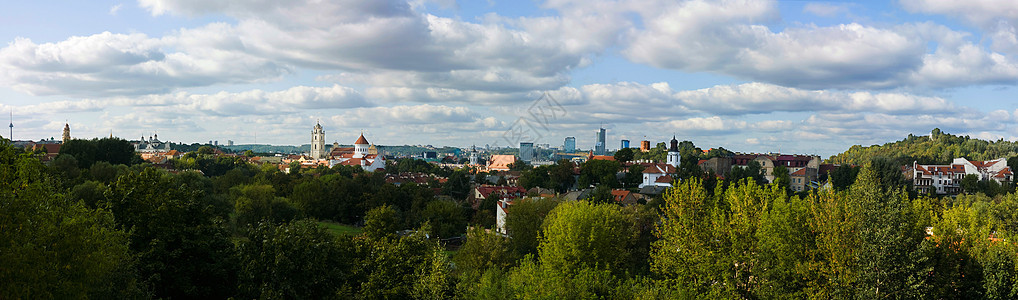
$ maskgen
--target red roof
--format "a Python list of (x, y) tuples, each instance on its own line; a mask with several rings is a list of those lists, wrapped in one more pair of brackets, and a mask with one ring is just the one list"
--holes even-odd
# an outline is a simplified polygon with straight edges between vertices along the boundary
[(516, 186), (481, 186), (476, 188), (477, 192), (481, 193), (481, 198), (487, 198), (490, 194), (494, 193), (498, 193), (504, 198), (519, 198), (525, 196), (527, 192), (524, 188)]
[(654, 164), (646, 167), (643, 173), (650, 174), (669, 174), (676, 173), (676, 170), (674, 166), (667, 164)]
[(655, 182), (658, 183), (671, 183), (672, 181), (672, 179), (670, 175), (666, 175), (658, 178)]
[(631, 194), (631, 192), (627, 190), (612, 190), (611, 193), (613, 197), (616, 202), (621, 202), (627, 197)]
[(790, 176), (806, 176), (806, 168), (802, 168), (790, 174)]
[(591, 157), (590, 160), (606, 160), (615, 161), (615, 159), (613, 156), (601, 155), (595, 155)]
[(354, 144), (357, 145), (365, 145), (369, 144), (368, 141), (364, 138), (363, 134), (361, 134)]

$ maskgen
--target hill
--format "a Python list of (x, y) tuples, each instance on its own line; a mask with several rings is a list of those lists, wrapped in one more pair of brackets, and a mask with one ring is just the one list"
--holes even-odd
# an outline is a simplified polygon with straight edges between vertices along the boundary
[(1001, 158), (1010, 158), (1018, 154), (1018, 143), (1004, 140), (990, 141), (970, 138), (969, 136), (957, 136), (942, 132), (938, 129), (933, 129), (929, 136), (916, 136), (911, 134), (905, 139), (880, 145), (865, 146), (857, 145), (853, 146), (844, 152), (833, 156), (827, 159), (827, 163), (844, 164), (862, 164), (874, 157), (885, 157), (891, 159), (900, 164), (910, 164), (914, 161), (924, 164), (946, 164), (958, 157), (963, 157), (973, 160), (987, 160)]

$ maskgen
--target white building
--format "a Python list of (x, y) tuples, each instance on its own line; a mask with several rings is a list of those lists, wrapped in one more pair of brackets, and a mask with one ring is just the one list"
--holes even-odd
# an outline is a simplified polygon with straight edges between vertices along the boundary
[(377, 154), (371, 154), (371, 146), (362, 133), (355, 142), (352, 153), (347, 151), (337, 151), (341, 149), (337, 147), (331, 154), (329, 165), (331, 167), (337, 165), (354, 165), (359, 166), (366, 171), (371, 172), (385, 167), (385, 161), (384, 156)]
[(158, 139), (158, 134), (151, 136), (147, 141), (142, 135), (140, 142), (134, 144), (135, 152), (142, 153), (156, 153), (167, 152), (171, 151), (169, 142), (163, 142)]
[(320, 123), (316, 123), (313, 129), (312, 133), (311, 150), (309, 156), (313, 159), (322, 159), (326, 158), (325, 147), (325, 132), (323, 128)]
[(644, 169), (643, 174), (643, 182), (637, 187), (642, 188), (647, 186), (670, 187), (673, 180), (672, 174), (675, 174), (677, 169), (675, 166), (668, 164), (654, 164)]
[(950, 165), (921, 165), (914, 162), (907, 175), (912, 179), (914, 187), (921, 193), (952, 194), (961, 192), (961, 180), (967, 175), (977, 175), (980, 180), (993, 180), (1001, 184), (1009, 184), (1013, 178), (1013, 173), (1008, 166), (1005, 158), (986, 161), (971, 161), (964, 158), (955, 158)]

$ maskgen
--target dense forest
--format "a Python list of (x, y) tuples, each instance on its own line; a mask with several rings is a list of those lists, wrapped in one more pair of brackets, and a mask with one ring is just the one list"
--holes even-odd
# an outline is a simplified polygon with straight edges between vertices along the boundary
[(965, 136), (957, 136), (942, 132), (938, 129), (932, 129), (930, 136), (916, 136), (911, 134), (902, 140), (881, 145), (864, 146), (856, 145), (844, 152), (830, 157), (826, 162), (836, 164), (848, 164), (861, 165), (875, 157), (884, 157), (892, 160), (902, 165), (911, 164), (915, 161), (921, 164), (948, 164), (955, 158), (963, 157), (972, 160), (989, 160), (1001, 158), (1010, 158), (1018, 155), (1018, 143), (1001, 139), (996, 141), (986, 141)]
[[(471, 183), (485, 177), (413, 160), (392, 161), (387, 171), (441, 174), (447, 181), (396, 185), (384, 181), (384, 172), (368, 173), (349, 167), (307, 169), (287, 174), (270, 165), (251, 165), (239, 159), (197, 151), (174, 164), (199, 171), (168, 172), (134, 160), (127, 151), (87, 157), (88, 141), (45, 165), (34, 155), (0, 140), (0, 298), (199, 299), (251, 298), (316, 299), (843, 299), (1006, 299), (1018, 297), (1018, 194), (932, 198), (907, 194), (904, 178), (893, 164), (864, 162), (853, 183), (840, 188), (793, 195), (779, 184), (763, 184), (752, 177), (724, 182), (689, 170), (662, 196), (643, 204), (622, 206), (598, 197), (570, 202), (554, 198), (518, 201), (510, 208), (506, 228), (511, 238), (492, 233), (495, 199), (483, 199), (475, 210), (466, 199)], [(624, 188), (629, 180), (605, 175), (622, 170), (618, 162), (594, 161), (583, 164), (578, 184)], [(572, 165), (565, 162), (527, 171), (521, 179), (528, 185), (563, 190), (574, 184), (565, 174)], [(323, 220), (358, 226), (362, 233), (339, 234), (326, 230)], [(448, 248), (442, 240), (466, 234), (467, 239), (459, 249)], [(126, 140), (90, 141), (116, 150)]]

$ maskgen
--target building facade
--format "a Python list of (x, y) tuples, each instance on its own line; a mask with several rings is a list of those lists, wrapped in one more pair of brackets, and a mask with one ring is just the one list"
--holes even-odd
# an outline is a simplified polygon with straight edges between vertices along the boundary
[(316, 123), (314, 127), (312, 132), (311, 149), (309, 156), (314, 159), (322, 159), (326, 158), (325, 147), (325, 132), (323, 128), (320, 123)]
[(576, 151), (576, 141), (575, 137), (566, 137), (564, 141), (563, 147), (563, 151), (567, 153), (572, 153)]
[(600, 128), (596, 135), (596, 140), (594, 152), (595, 155), (607, 155), (606, 148), (606, 129)]
[(955, 158), (950, 165), (921, 165), (914, 162), (910, 168), (906, 168), (906, 177), (911, 179), (916, 190), (921, 193), (940, 194), (956, 194), (962, 192), (961, 182), (965, 175), (976, 175), (981, 180), (992, 180), (1000, 184), (1009, 184), (1013, 179), (1013, 173), (1005, 158), (986, 161), (971, 161), (964, 158)]
[(533, 162), (535, 149), (534, 148), (534, 143), (530, 142), (521, 142), (519, 146), (519, 156), (520, 160), (527, 163)]
[(623, 149), (630, 148), (630, 141), (625, 139), (622, 139), (620, 143), (620, 150)]

